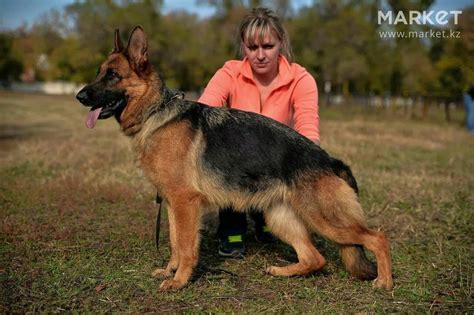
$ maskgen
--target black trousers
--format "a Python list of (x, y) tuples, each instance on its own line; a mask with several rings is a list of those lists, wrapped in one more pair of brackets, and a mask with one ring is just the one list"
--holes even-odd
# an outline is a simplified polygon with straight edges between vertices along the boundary
[[(230, 208), (225, 208), (219, 210), (219, 217), (218, 238), (224, 239), (231, 235), (245, 235), (247, 231), (247, 218), (245, 212), (237, 212)], [(265, 224), (263, 213), (259, 211), (251, 210), (249, 213), (251, 218), (255, 221), (255, 229), (260, 232)]]

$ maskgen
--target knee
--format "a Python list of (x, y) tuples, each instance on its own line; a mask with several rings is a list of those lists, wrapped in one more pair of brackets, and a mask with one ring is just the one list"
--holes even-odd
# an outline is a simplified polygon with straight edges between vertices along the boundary
[(320, 256), (315, 259), (314, 258), (313, 264), (313, 268), (315, 268), (315, 270), (318, 270), (324, 267), (326, 263), (326, 259), (322, 256), (320, 254)]
[(325, 266), (326, 262), (325, 258), (321, 256), (320, 257), (314, 256), (312, 258), (308, 259), (302, 259), (300, 262), (302, 268), (308, 272), (309, 272), (321, 269), (322, 268)]

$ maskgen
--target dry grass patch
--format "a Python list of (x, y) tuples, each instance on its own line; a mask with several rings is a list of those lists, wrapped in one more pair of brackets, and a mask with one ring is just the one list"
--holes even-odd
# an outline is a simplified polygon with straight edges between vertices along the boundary
[(167, 225), (163, 224), (161, 250), (156, 252), (153, 235), (155, 220), (154, 191), (134, 164), (134, 157), (127, 139), (121, 135), (114, 120), (101, 121), (93, 131), (84, 128), (85, 111), (72, 97), (16, 94), (0, 92), (0, 242), (0, 278), (2, 290), (0, 312), (79, 312), (177, 312), (354, 313), (416, 312), (471, 313), (473, 281), (474, 139), (460, 127), (462, 113), (453, 113), (456, 122), (447, 123), (442, 120), (442, 112), (431, 111), (428, 119), (415, 121), (394, 112), (375, 113), (355, 108), (321, 108), (322, 144), (329, 152), (350, 164), (361, 188), (361, 201), (371, 225), (383, 227), (391, 238), (396, 288), (390, 292), (373, 290), (370, 283), (352, 280), (342, 268), (335, 245), (315, 236), (314, 242), (329, 262), (323, 271), (301, 278), (274, 278), (262, 273), (266, 264), (286, 264), (297, 259), (292, 250), (284, 244), (263, 245), (254, 241), (251, 228), (247, 238), (247, 255), (245, 260), (222, 259), (217, 256), (216, 216), (207, 216), (202, 234), (201, 261), (192, 283), (180, 292), (158, 293), (159, 282), (148, 275), (154, 267), (164, 265), (169, 256), (167, 245)]

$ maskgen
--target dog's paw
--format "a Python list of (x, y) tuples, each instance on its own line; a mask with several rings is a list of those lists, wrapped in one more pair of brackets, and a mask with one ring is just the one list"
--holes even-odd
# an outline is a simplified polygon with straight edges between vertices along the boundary
[(380, 279), (378, 278), (373, 281), (373, 287), (376, 288), (385, 289), (389, 290), (393, 288), (393, 283), (392, 279), (387, 279), (389, 278)]
[(156, 278), (164, 278), (169, 277), (173, 274), (172, 273), (168, 268), (158, 268), (154, 270), (151, 275)]
[(163, 281), (160, 286), (160, 290), (164, 291), (168, 291), (175, 290), (182, 288), (186, 283), (182, 283), (172, 279), (168, 279)]
[(274, 276), (280, 276), (281, 274), (281, 267), (271, 266), (270, 266), (265, 269), (265, 271), (266, 273), (271, 275)]

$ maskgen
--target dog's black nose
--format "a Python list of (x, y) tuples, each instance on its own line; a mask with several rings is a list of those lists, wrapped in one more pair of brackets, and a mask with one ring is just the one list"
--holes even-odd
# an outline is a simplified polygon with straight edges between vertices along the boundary
[(76, 96), (77, 100), (80, 100), (78, 101), (84, 104), (87, 102), (88, 98), (87, 90), (86, 92), (83, 88)]

